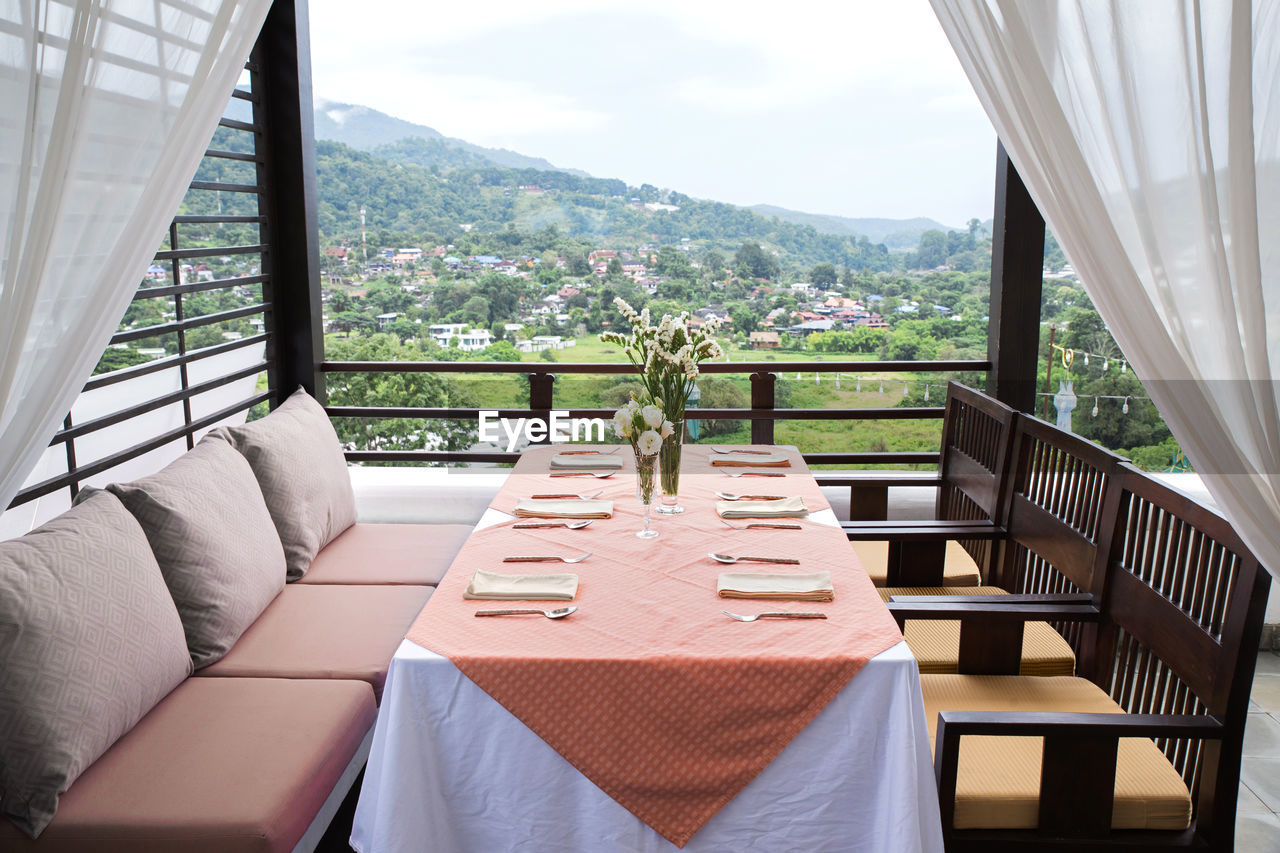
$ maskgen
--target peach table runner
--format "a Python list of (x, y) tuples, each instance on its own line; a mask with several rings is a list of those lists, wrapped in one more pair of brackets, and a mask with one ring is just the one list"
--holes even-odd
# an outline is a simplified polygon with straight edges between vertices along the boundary
[[(577, 531), (560, 528), (512, 530), (513, 520), (473, 533), (408, 634), (410, 640), (444, 656), (609, 795), (675, 845), (681, 846), (782, 751), (869, 659), (903, 639), (839, 528), (801, 519), (802, 530), (728, 530), (715, 518), (709, 484), (682, 482), (683, 515), (654, 519), (661, 537), (645, 541), (632, 535), (640, 526), (631, 461), (615, 478), (616, 514)], [(579, 576), (576, 613), (561, 621), (524, 616), (476, 619), (472, 613), (493, 603), (462, 600), (474, 570), (517, 572), (519, 564), (501, 563), (505, 555), (539, 553), (572, 555), (589, 551), (595, 556), (570, 568)], [(706, 556), (713, 550), (799, 558), (798, 567), (759, 565), (761, 571), (831, 572), (836, 597), (832, 602), (727, 601), (717, 597), (717, 578), (726, 567)], [(511, 480), (527, 475), (533, 484), (512, 483), (495, 502), (499, 510), (546, 485), (610, 483), (583, 478), (545, 479), (550, 448), (527, 452)], [(801, 461), (785, 478), (749, 478), (753, 485), (783, 494), (803, 494), (815, 510), (827, 506)], [(827, 620), (731, 621), (719, 612), (727, 605), (738, 612), (788, 609), (823, 610)], [(714, 488), (743, 483), (716, 473)], [(528, 564), (529, 572), (546, 572), (553, 564)]]

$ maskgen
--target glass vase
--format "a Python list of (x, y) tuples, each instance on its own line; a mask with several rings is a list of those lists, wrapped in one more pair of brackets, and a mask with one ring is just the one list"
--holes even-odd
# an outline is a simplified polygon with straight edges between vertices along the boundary
[(650, 525), (651, 517), (651, 506), (654, 495), (658, 454), (642, 455), (636, 449), (635, 458), (637, 475), (636, 490), (637, 497), (644, 509), (644, 528), (635, 534), (638, 538), (647, 539), (655, 538), (659, 535), (659, 531), (651, 529)]
[(678, 514), (684, 511), (683, 507), (679, 504), (678, 495), (681, 459), (685, 425), (685, 420), (675, 421), (671, 435), (664, 439), (658, 456), (660, 473), (661, 499), (657, 512), (665, 514)]

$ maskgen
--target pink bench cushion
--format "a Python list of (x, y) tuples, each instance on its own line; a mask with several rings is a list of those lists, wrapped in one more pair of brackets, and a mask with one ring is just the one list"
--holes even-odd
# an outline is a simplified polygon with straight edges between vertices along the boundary
[(376, 708), (369, 684), (357, 681), (311, 681), (276, 679), (187, 679), (84, 772), (61, 798), (56, 816), (35, 843), (8, 822), (0, 819), (0, 849), (7, 851), (95, 851), (101, 853), (176, 850), (192, 853), (260, 853), (291, 850), (304, 834), (375, 720)]
[(287, 586), (222, 659), (196, 672), (199, 677), (238, 677), (355, 679), (370, 683), (379, 697), (392, 656), (434, 588), (421, 586), (291, 585)]
[(385, 585), (437, 585), (474, 528), (466, 525), (381, 524), (357, 523), (350, 527), (318, 553), (309, 570), (298, 582), (302, 584)]

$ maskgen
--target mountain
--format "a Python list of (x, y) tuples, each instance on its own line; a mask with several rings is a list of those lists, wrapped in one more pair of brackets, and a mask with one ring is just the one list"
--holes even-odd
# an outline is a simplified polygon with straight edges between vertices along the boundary
[(952, 228), (929, 218), (920, 217), (909, 219), (853, 218), (801, 212), (770, 205), (755, 205), (748, 208), (764, 216), (775, 216), (781, 220), (800, 225), (807, 225), (822, 233), (851, 236), (865, 236), (873, 243), (884, 243), (888, 249), (913, 250), (918, 247), (921, 235), (928, 230), (953, 231), (965, 231), (967, 228)]
[[(436, 165), (442, 168), (478, 168), (495, 165), (507, 168), (562, 172), (587, 177), (586, 171), (559, 168), (543, 158), (530, 157), (505, 149), (488, 148), (444, 135), (430, 127), (412, 123), (364, 106), (318, 100), (315, 105), (315, 134), (317, 139), (338, 141), (354, 149), (372, 151), (379, 150), (383, 159), (398, 160), (426, 167)], [(426, 145), (417, 145), (417, 140), (426, 141)]]

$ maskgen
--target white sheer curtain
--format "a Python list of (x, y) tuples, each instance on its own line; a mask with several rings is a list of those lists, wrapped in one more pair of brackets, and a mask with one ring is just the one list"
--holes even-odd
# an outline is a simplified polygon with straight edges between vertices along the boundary
[(7, 505), (45, 448), (109, 340), (183, 196), (264, 21), (271, 0), (0, 0), (0, 275), (0, 512)]
[(1276, 383), (1280, 360), (1280, 14), (1276, 0), (1039, 2), (1008, 0), (931, 0), (935, 12), (1021, 176), (1108, 326), (1210, 491), (1250, 547), (1274, 574), (1280, 571), (1280, 413)]

